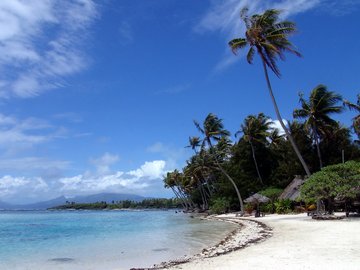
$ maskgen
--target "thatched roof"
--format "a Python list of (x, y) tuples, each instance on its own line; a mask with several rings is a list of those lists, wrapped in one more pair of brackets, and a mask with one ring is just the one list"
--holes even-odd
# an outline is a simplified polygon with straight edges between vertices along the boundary
[(268, 202), (270, 199), (269, 198), (258, 193), (256, 193), (244, 200), (245, 203), (261, 203)]
[(306, 181), (299, 176), (297, 174), (295, 177), (289, 185), (287, 186), (279, 197), (279, 199), (286, 199), (295, 200), (300, 197), (300, 189), (301, 185)]

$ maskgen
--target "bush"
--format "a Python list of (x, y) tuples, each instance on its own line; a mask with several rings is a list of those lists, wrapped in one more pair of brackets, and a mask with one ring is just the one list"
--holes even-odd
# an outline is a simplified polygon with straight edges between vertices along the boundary
[(229, 208), (230, 204), (227, 198), (223, 197), (218, 198), (214, 199), (210, 208), (211, 213), (218, 214), (222, 214), (227, 212)]
[(275, 208), (274, 204), (271, 202), (266, 203), (260, 204), (260, 211), (266, 213), (273, 213)]
[(284, 200), (279, 200), (274, 203), (275, 205), (275, 210), (277, 214), (284, 214), (288, 213), (292, 211), (292, 203), (290, 199), (282, 199)]

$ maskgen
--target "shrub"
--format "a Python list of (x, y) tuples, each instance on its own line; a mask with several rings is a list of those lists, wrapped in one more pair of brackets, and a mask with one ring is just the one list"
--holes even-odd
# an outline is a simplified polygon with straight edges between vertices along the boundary
[(292, 211), (292, 203), (290, 199), (282, 199), (284, 200), (279, 200), (274, 203), (275, 205), (275, 210), (277, 214), (284, 214), (288, 213)]
[(218, 198), (214, 199), (210, 208), (211, 213), (218, 214), (222, 214), (227, 212), (229, 208), (230, 204), (227, 198), (223, 197)]

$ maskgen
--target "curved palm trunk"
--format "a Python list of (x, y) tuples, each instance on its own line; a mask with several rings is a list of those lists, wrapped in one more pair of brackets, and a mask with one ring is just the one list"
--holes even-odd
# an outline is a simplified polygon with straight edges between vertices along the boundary
[(308, 177), (311, 175), (307, 165), (304, 160), (295, 142), (288, 129), (285, 125), (280, 114), (272, 89), (267, 69), (263, 56), (261, 56), (265, 75), (268, 88), (275, 111), (280, 124), (284, 130), (286, 134), (286, 135), (290, 142), (295, 152), (305, 171)]
[(215, 159), (218, 167), (221, 172), (225, 175), (232, 184), (237, 194), (240, 205), (240, 211), (243, 215), (244, 211), (244, 207), (240, 192), (235, 182), (234, 181), (230, 176), (221, 166), (216, 159)]
[[(214, 156), (215, 160), (215, 162), (218, 168), (226, 177), (231, 183), (233, 186), (237, 194), (238, 200), (239, 200), (240, 210), (241, 214), (244, 214), (244, 207), (241, 195), (237, 186), (233, 179), (230, 176), (222, 167), (219, 163), (216, 156)], [(208, 138), (208, 143), (210, 147), (211, 148), (212, 148), (212, 144), (210, 140)]]
[(255, 153), (254, 147), (251, 141), (249, 141), (251, 147), (253, 160), (254, 160), (255, 167), (260, 181), (263, 186), (263, 181), (259, 170), (256, 158)]
[(188, 207), (187, 206), (184, 200), (178, 193), (175, 189), (175, 188), (171, 186), (171, 188), (173, 192), (178, 199), (180, 199), (181, 203), (183, 207), (183, 208), (187, 210)]

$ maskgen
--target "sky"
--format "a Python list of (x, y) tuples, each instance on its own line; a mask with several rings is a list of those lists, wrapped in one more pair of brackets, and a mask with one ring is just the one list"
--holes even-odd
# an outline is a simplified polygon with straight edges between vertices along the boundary
[[(283, 119), (292, 119), (292, 111), (300, 106), (298, 92), (303, 92), (306, 98), (318, 84), (323, 84), (354, 103), (359, 90), (360, 0), (120, 0), (32, 0), (1, 0), (0, 8), (0, 201), (15, 203), (26, 203), (50, 199), (63, 195), (68, 197), (105, 192), (131, 193), (155, 197), (172, 197), (171, 192), (163, 188), (162, 176), (176, 168), (181, 169), (192, 153), (187, 146), (189, 136), (199, 135), (192, 120), (202, 121), (210, 111), (223, 119), (225, 127), (234, 135), (247, 115), (262, 112), (275, 120), (275, 114), (267, 90), (261, 66), (257, 58), (252, 66), (244, 58), (244, 53), (233, 55), (226, 44), (235, 37), (243, 37), (244, 29), (239, 17), (240, 8), (248, 6), (250, 13), (258, 13), (270, 8), (282, 9), (282, 18), (296, 22), (299, 31), (290, 39), (302, 54), (302, 59), (288, 54), (286, 62), (278, 62), (282, 75), (280, 79), (270, 76)], [(347, 112), (333, 117), (349, 127), (354, 113)]]

